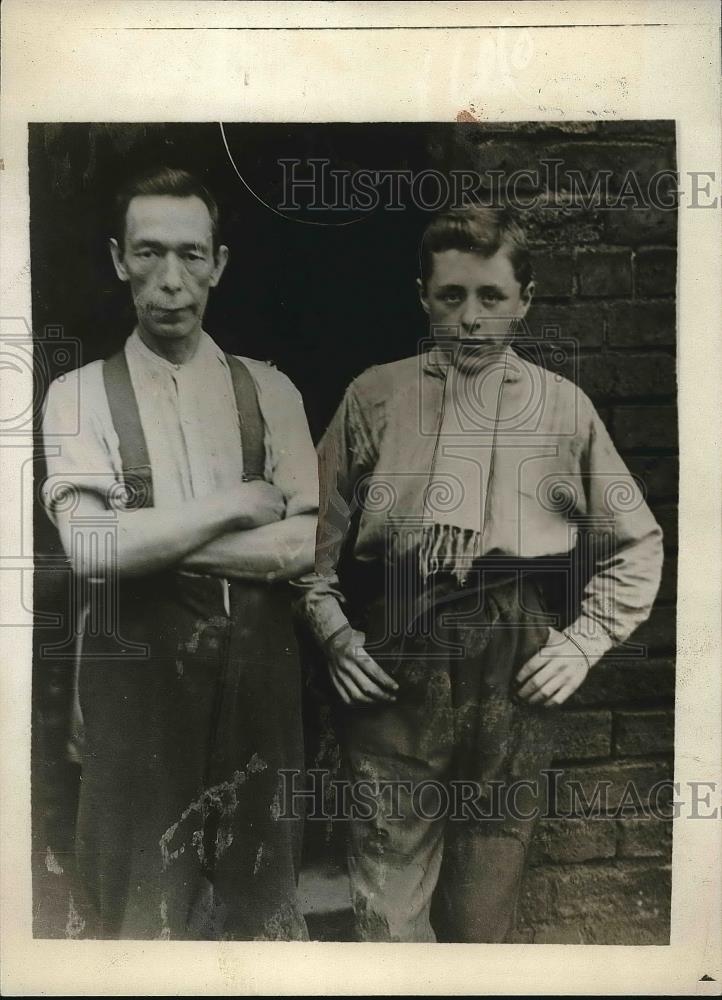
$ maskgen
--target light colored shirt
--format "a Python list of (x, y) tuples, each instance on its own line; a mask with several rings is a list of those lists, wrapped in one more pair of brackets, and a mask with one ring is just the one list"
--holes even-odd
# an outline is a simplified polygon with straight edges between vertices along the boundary
[(570, 553), (582, 529), (595, 547), (595, 571), (584, 590), (580, 615), (566, 630), (593, 663), (616, 643), (623, 642), (649, 614), (661, 580), (662, 533), (588, 397), (569, 380), (520, 358), (510, 347), (496, 357), (484, 391), (479, 393), (479, 379), (467, 379), (450, 366), (448, 355), (438, 346), (429, 353), (367, 370), (351, 384), (319, 447), (320, 505), (315, 574), (307, 579), (301, 607), (317, 639), (323, 642), (348, 624), (337, 573), (339, 555), (352, 522), (356, 529), (353, 558), (367, 563), (397, 557), (388, 545), (417, 546), (422, 573), (446, 570), (463, 579), (472, 559), (502, 557), (536, 558)]
[[(155, 508), (169, 508), (239, 483), (244, 469), (239, 420), (229, 367), (223, 352), (206, 332), (202, 334), (194, 356), (182, 365), (175, 365), (151, 351), (135, 332), (126, 340), (125, 351), (151, 464)], [(49, 387), (43, 424), (48, 474), (42, 496), (51, 518), (64, 495), (63, 484), (98, 494), (111, 507), (119, 493), (114, 487), (123, 479), (118, 440), (104, 388), (102, 361), (97, 361), (57, 378)], [(318, 502), (316, 459), (300, 394), (286, 376), (264, 362), (242, 358), (255, 383), (264, 424), (266, 479), (280, 489), (286, 501), (286, 517), (316, 511)]]
[(425, 500), (424, 517), (439, 525), (446, 525), (482, 534), (491, 472), (494, 436), (503, 382), (507, 373), (501, 360), (476, 371), (467, 373), (450, 367), (443, 395), (437, 445)]

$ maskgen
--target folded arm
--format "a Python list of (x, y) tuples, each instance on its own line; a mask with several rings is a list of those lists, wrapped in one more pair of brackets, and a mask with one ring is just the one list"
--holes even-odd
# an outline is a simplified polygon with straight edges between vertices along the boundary
[(246, 483), (237, 488), (190, 501), (171, 509), (143, 508), (135, 511), (108, 509), (101, 494), (78, 489), (71, 510), (56, 510), (55, 518), (64, 549), (75, 572), (81, 576), (102, 577), (114, 572), (124, 576), (144, 576), (177, 565), (185, 556), (229, 530), (250, 529), (281, 517), (283, 500), (278, 490), (264, 483)]
[(281, 521), (244, 531), (232, 531), (223, 534), (185, 556), (182, 562), (182, 568), (214, 575), (252, 580), (264, 580), (268, 582), (294, 579), (310, 572), (313, 568), (316, 527), (316, 514), (299, 514)]

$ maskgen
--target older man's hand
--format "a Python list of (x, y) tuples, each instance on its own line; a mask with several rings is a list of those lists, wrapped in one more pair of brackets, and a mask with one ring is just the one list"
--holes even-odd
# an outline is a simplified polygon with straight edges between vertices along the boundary
[(255, 528), (282, 520), (285, 513), (285, 499), (280, 489), (274, 485), (262, 480), (257, 480), (239, 484), (237, 488), (237, 520), (236, 527), (243, 530)]

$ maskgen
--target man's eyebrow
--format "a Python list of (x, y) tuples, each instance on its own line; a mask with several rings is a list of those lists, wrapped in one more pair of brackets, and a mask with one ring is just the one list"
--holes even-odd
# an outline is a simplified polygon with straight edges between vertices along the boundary
[(210, 240), (203, 240), (176, 244), (164, 243), (150, 238), (138, 237), (130, 241), (132, 246), (137, 247), (141, 246), (159, 250), (170, 248), (179, 251), (184, 251), (202, 249), (208, 249), (210, 245)]

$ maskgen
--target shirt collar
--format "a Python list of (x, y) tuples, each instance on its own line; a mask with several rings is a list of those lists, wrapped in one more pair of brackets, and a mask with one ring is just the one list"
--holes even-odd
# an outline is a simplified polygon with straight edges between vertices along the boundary
[[(450, 363), (450, 349), (442, 344), (434, 344), (426, 354), (423, 367), (424, 372), (430, 375), (442, 378), (446, 376)], [(522, 375), (522, 369), (523, 361), (509, 344), (499, 354), (494, 356), (494, 364), (504, 364), (504, 382), (518, 382)]]
[(189, 360), (182, 365), (176, 364), (157, 354), (142, 341), (137, 326), (126, 342), (126, 349), (145, 365), (170, 372), (176, 372), (182, 369), (187, 369), (192, 365), (202, 364), (212, 358), (222, 354), (220, 349), (206, 332), (202, 330), (195, 353)]

